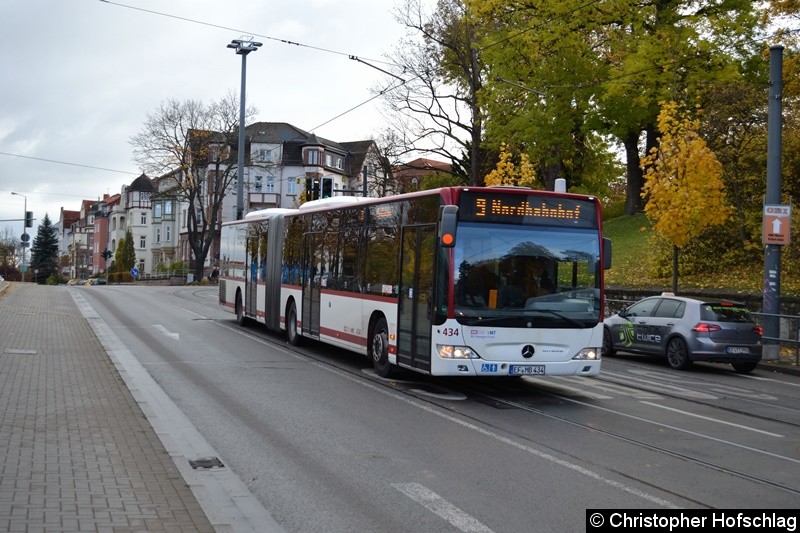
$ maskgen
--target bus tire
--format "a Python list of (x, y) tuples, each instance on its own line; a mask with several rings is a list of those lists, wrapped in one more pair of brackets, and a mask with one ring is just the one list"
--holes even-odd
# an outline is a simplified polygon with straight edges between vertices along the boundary
[(394, 373), (393, 365), (388, 362), (388, 327), (385, 318), (381, 317), (376, 323), (372, 332), (372, 337), (370, 345), (370, 353), (376, 373), (381, 377), (386, 378), (390, 378)]
[(236, 295), (235, 304), (235, 309), (236, 319), (237, 323), (241, 326), (245, 326), (247, 321), (245, 314), (242, 299), (241, 292), (237, 291)]
[(299, 346), (302, 342), (302, 337), (297, 329), (297, 313), (295, 304), (293, 302), (289, 304), (286, 316), (286, 329), (288, 342), (293, 346)]

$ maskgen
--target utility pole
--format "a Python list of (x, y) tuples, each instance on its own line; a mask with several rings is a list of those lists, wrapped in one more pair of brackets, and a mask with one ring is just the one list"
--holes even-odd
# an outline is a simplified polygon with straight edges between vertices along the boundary
[[(765, 206), (773, 206), (781, 204), (781, 164), (782, 142), (781, 128), (782, 122), (782, 54), (784, 47), (773, 45), (770, 49), (770, 80), (768, 110), (768, 132), (767, 177)], [(779, 315), (781, 311), (780, 298), (780, 271), (781, 245), (765, 242), (763, 290), (763, 311), (765, 315), (763, 333), (763, 359), (770, 361), (779, 360), (779, 348), (780, 326)]]

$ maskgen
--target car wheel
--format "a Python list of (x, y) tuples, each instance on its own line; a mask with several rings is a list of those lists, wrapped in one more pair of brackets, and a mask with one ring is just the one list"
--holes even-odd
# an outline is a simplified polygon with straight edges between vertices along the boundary
[(375, 325), (372, 336), (372, 340), (370, 346), (371, 356), (376, 373), (383, 378), (389, 378), (394, 374), (393, 367), (388, 360), (388, 328), (385, 318), (380, 318)]
[(690, 356), (690, 354), (685, 342), (680, 337), (673, 337), (668, 343), (666, 350), (666, 355), (669, 366), (675, 369), (683, 370), (691, 366), (692, 362)]
[(294, 346), (299, 346), (302, 342), (302, 338), (297, 329), (297, 313), (295, 304), (292, 301), (286, 315), (286, 322), (287, 338), (289, 343)]
[(608, 328), (604, 328), (602, 347), (601, 353), (602, 357), (608, 357), (613, 356), (617, 353), (613, 346), (613, 340), (611, 336), (611, 332)]
[(735, 363), (731, 363), (733, 368), (738, 373), (748, 373), (757, 368), (758, 362), (737, 362)]

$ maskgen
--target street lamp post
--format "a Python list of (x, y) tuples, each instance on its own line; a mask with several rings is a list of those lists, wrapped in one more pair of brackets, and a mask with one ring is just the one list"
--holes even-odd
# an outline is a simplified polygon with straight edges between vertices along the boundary
[(244, 188), (244, 162), (245, 100), (246, 76), (246, 58), (247, 54), (256, 50), (263, 43), (253, 41), (252, 36), (248, 39), (236, 39), (231, 41), (226, 47), (235, 49), (237, 54), (242, 55), (241, 74), (241, 83), (240, 106), (238, 147), (237, 193), (237, 220), (241, 220), (243, 217), (244, 204), (243, 200)]
[(26, 229), (27, 213), (27, 197), (21, 193), (11, 192), (12, 195), (16, 195), (24, 198), (23, 226), (23, 231), (21, 239), (22, 241), (22, 281), (25, 282), (25, 249), (27, 246), (28, 241), (24, 237), (27, 233)]

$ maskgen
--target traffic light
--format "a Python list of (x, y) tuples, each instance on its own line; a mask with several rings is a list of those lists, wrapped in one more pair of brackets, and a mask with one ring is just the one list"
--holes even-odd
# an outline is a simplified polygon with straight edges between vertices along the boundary
[(25, 227), (33, 227), (33, 212), (31, 211), (26, 211), (25, 214)]
[(324, 198), (328, 198), (332, 197), (333, 187), (333, 178), (323, 178), (322, 188), (322, 192), (321, 197)]

